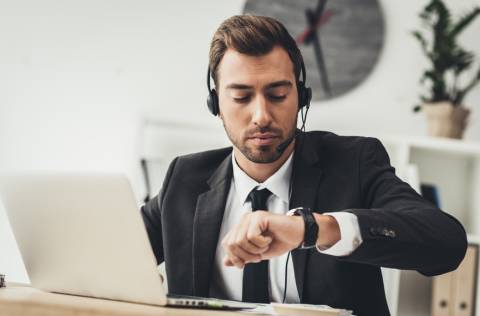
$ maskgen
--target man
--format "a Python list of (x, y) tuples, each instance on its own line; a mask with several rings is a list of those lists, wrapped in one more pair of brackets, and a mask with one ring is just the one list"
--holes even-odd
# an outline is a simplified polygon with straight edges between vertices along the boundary
[[(417, 270), (428, 277), (454, 270), (463, 259), (466, 249), (466, 233), (457, 220), (425, 201), (409, 186), (396, 177), (385, 150), (379, 141), (373, 138), (339, 136), (326, 132), (300, 132), (296, 127), (299, 108), (309, 104), (309, 91), (301, 77), (303, 61), (295, 42), (281, 23), (271, 18), (246, 15), (226, 19), (216, 32), (211, 43), (209, 70), (215, 83), (215, 90), (209, 90), (209, 109), (221, 119), (233, 147), (178, 157), (171, 163), (159, 195), (142, 207), (142, 213), (154, 252), (159, 263), (165, 261), (170, 293), (214, 297), (257, 302), (282, 301), (321, 304), (350, 309), (357, 315), (388, 315), (380, 267)], [(298, 211), (292, 211), (296, 216), (288, 216), (286, 211), (299, 207)]]

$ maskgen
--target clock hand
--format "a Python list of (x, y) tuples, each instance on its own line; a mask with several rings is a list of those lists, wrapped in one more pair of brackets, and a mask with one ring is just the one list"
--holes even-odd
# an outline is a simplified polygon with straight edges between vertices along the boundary
[(324, 91), (326, 92), (327, 96), (331, 96), (332, 94), (331, 88), (329, 80), (328, 74), (324, 60), (324, 58), (320, 41), (318, 36), (317, 36), (313, 39), (313, 43), (315, 54), (315, 56), (317, 61), (320, 78), (322, 85)]
[(332, 93), (327, 70), (325, 64), (322, 48), (320, 41), (319, 36), (315, 27), (316, 22), (318, 22), (319, 18), (317, 14), (322, 15), (327, 0), (319, 0), (316, 13), (309, 9), (306, 10), (306, 14), (307, 20), (312, 31), (306, 41), (307, 44), (313, 42), (314, 49), (318, 67), (320, 78), (322, 85), (323, 89), (328, 96), (332, 96)]
[(317, 19), (321, 17), (325, 8), (327, 0), (320, 0), (317, 2), (317, 6), (315, 10), (314, 15)]
[(328, 22), (333, 15), (333, 11), (331, 10), (326, 10), (324, 14), (323, 14), (319, 20), (318, 18), (314, 28), (307, 27), (304, 31), (297, 36), (295, 40), (299, 44), (303, 44), (305, 43), (307, 39), (311, 37), (311, 34), (314, 29), (318, 29), (322, 26)]

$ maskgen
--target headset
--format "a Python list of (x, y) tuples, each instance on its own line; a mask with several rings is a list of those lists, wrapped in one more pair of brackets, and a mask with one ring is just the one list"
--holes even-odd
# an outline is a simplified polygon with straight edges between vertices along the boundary
[[(297, 81), (299, 111), (305, 107), (309, 108), (312, 97), (312, 89), (306, 86), (306, 72), (304, 63), (302, 58), (301, 61), (301, 69), (302, 81)], [(208, 93), (207, 102), (207, 106), (209, 110), (212, 115), (216, 116), (220, 113), (219, 106), (219, 102), (218, 95), (215, 89), (211, 89), (210, 80), (211, 76), (210, 67), (208, 67), (207, 74), (207, 83)]]

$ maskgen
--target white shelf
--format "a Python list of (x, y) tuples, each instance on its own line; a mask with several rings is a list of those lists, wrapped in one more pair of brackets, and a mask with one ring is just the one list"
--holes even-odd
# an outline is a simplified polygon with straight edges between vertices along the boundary
[(480, 143), (476, 142), (459, 140), (443, 138), (423, 137), (409, 137), (409, 138), (397, 136), (387, 136), (381, 138), (382, 142), (391, 143), (399, 145), (407, 146), (411, 148), (418, 148), (428, 150), (436, 151), (458, 155), (462, 155), (475, 156), (480, 157)]
[[(390, 156), (391, 164), (395, 167), (397, 175), (418, 191), (421, 182), (435, 185), (439, 192), (441, 208), (444, 211), (453, 215), (462, 223), (469, 234), (469, 241), (478, 243), (480, 232), (480, 143), (468, 141), (425, 137), (411, 137), (388, 136), (380, 138)], [(384, 276), (387, 298), (392, 316), (430, 316), (431, 296), (431, 278), (425, 277), (414, 271), (403, 271), (388, 269), (382, 269)]]

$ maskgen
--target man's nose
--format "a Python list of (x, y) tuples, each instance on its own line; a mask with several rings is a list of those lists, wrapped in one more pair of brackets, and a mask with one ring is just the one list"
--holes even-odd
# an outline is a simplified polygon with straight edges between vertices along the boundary
[(272, 121), (272, 117), (270, 111), (269, 105), (267, 101), (263, 96), (256, 97), (253, 105), (253, 109), (252, 120), (254, 124), (260, 127), (266, 127), (270, 125)]

